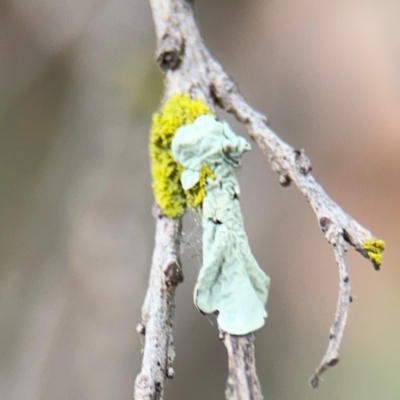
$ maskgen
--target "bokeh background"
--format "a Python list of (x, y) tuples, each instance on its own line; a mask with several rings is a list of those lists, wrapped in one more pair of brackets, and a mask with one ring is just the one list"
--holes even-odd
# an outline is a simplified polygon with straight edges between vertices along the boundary
[[(131, 398), (134, 379), (140, 368), (142, 342), (135, 330), (147, 284), (154, 232), (147, 141), (152, 112), (158, 108), (162, 91), (162, 77), (154, 62), (155, 39), (149, 6), (146, 0), (1, 0), (0, 5), (0, 400), (119, 400)], [(241, 175), (242, 205), (252, 250), (272, 281), (266, 326), (256, 334), (257, 367), (266, 399), (278, 400), (396, 400), (400, 399), (400, 32), (400, 2), (391, 0), (198, 0), (195, 8), (205, 41), (240, 86), (242, 92), (255, 107), (268, 114), (271, 126), (295, 148), (305, 148), (313, 163), (315, 177), (341, 206), (387, 244), (382, 271), (377, 274), (369, 263), (349, 249), (353, 304), (338, 366), (328, 372), (320, 389), (313, 390), (307, 384), (325, 349), (337, 299), (338, 279), (332, 251), (320, 232), (313, 212), (294, 186), (283, 190), (256, 146), (244, 157)], [(197, 259), (199, 229), (187, 228), (183, 250), (184, 283), (177, 289), (175, 322), (176, 378), (166, 384), (166, 399), (222, 400), (227, 372), (225, 350), (211, 321), (197, 312), (192, 302), (192, 292), (199, 266)], [(245, 130), (222, 113), (242, 135)]]

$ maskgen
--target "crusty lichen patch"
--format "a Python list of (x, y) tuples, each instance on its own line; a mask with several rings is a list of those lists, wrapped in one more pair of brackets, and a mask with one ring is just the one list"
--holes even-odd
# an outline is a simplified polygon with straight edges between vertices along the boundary
[[(209, 107), (200, 99), (193, 99), (187, 94), (176, 94), (167, 100), (162, 107), (160, 111), (154, 114), (150, 138), (150, 144), (151, 166), (153, 181), (152, 185), (155, 197), (158, 204), (166, 215), (175, 218), (182, 216), (185, 211), (187, 204), (199, 206), (204, 195), (204, 187), (199, 187), (197, 192), (190, 193), (187, 200), (179, 179), (184, 169), (174, 160), (171, 150), (171, 142), (177, 129), (183, 125), (189, 124), (194, 122), (198, 116), (206, 114), (213, 114)], [(207, 176), (211, 176), (208, 171), (205, 171), (203, 180), (206, 181)]]
[(216, 179), (216, 175), (208, 165), (203, 165), (200, 172), (199, 180), (195, 186), (185, 191), (187, 202), (188, 206), (197, 210), (201, 209), (201, 205), (206, 194), (205, 188), (207, 184), (207, 178)]
[(385, 249), (385, 241), (373, 238), (369, 239), (365, 240), (362, 245), (363, 249), (367, 252), (369, 258), (372, 262), (373, 263), (375, 268), (378, 269), (382, 263), (382, 254)]

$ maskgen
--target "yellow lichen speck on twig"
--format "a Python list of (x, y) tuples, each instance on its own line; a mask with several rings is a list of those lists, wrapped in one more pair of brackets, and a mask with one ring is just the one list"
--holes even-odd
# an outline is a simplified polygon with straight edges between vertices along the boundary
[(367, 253), (369, 258), (372, 262), (373, 263), (375, 268), (378, 270), (382, 262), (382, 254), (385, 249), (385, 242), (382, 240), (371, 238), (366, 240), (362, 243), (363, 250), (364, 249)]

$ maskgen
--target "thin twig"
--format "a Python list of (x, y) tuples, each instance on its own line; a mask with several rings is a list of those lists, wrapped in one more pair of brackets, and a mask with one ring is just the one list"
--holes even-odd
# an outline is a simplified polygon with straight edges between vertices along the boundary
[(279, 174), (279, 181), (283, 187), (293, 182), (309, 202), (317, 217), (319, 225), (327, 240), (334, 248), (335, 259), (338, 265), (341, 281), (338, 304), (331, 334), (328, 348), (314, 376), (310, 382), (315, 389), (318, 385), (318, 378), (329, 367), (336, 365), (338, 361), (338, 355), (347, 319), (350, 295), (349, 286), (342, 278), (348, 275), (345, 255), (347, 242), (366, 258), (372, 261), (375, 270), (379, 270), (380, 265), (371, 260), (367, 251), (363, 246), (366, 240), (373, 238), (372, 234), (346, 213), (331, 199), (311, 174), (311, 163), (303, 150), (295, 150), (277, 136), (268, 126), (266, 117), (252, 108), (240, 94), (236, 85), (217, 62), (209, 56), (209, 62), (213, 85), (213, 92), (216, 99), (222, 108), (234, 114), (238, 120), (246, 125), (250, 136), (258, 145), (264, 153), (273, 170)]
[[(350, 297), (348, 282), (344, 282), (344, 277), (348, 277), (345, 259), (346, 241), (365, 257), (373, 262), (374, 267), (378, 271), (380, 263), (370, 256), (365, 246), (365, 241), (373, 238), (371, 233), (343, 211), (326, 193), (311, 174), (311, 163), (303, 150), (296, 150), (280, 139), (270, 128), (267, 123), (267, 117), (257, 111), (248, 104), (240, 93), (235, 83), (212, 56), (202, 41), (193, 13), (192, 1), (187, 0), (150, 0), (157, 36), (157, 60), (160, 66), (165, 72), (165, 99), (176, 93), (188, 93), (194, 97), (200, 97), (213, 109), (217, 103), (223, 109), (234, 114), (239, 121), (245, 124), (250, 135), (264, 153), (273, 170), (279, 174), (279, 181), (283, 187), (293, 182), (309, 202), (315, 213), (320, 227), (329, 243), (333, 245), (336, 260), (339, 267), (341, 282), (338, 305), (327, 351), (312, 381), (314, 387), (317, 386), (319, 375), (338, 361), (338, 353), (348, 312), (348, 305)], [(232, 355), (228, 348), (229, 365), (240, 365), (232, 362)], [(248, 368), (248, 364), (241, 366)], [(249, 346), (253, 349), (252, 342)], [(227, 341), (223, 340), (227, 347)]]
[(145, 339), (144, 352), (141, 372), (137, 377), (135, 382), (134, 395), (134, 400), (162, 400), (165, 378), (173, 378), (174, 374), (172, 363), (175, 357), (175, 353), (172, 332), (172, 318), (174, 310), (174, 297), (175, 287), (184, 279), (179, 264), (179, 237), (181, 229), (181, 222), (167, 217), (161, 213), (159, 208), (155, 206), (154, 213), (156, 224), (155, 244), (148, 288), (142, 310), (142, 322), (138, 326), (138, 332), (143, 335)]
[(331, 227), (327, 233), (330, 242), (334, 248), (335, 259), (339, 270), (339, 297), (336, 310), (334, 322), (331, 327), (330, 331), (328, 348), (320, 364), (317, 368), (314, 375), (310, 381), (311, 386), (314, 388), (318, 387), (320, 375), (329, 368), (337, 364), (339, 360), (339, 348), (343, 335), (348, 315), (350, 304), (352, 300), (350, 293), (350, 287), (348, 271), (346, 259), (346, 245), (341, 231)]
[(217, 62), (209, 56), (209, 62), (213, 93), (218, 102), (223, 109), (234, 114), (238, 120), (246, 125), (250, 135), (264, 153), (273, 170), (279, 174), (279, 181), (284, 186), (288, 186), (291, 182), (295, 184), (310, 204), (318, 219), (321, 228), (324, 234), (332, 223), (339, 228), (347, 241), (365, 257), (369, 259), (367, 252), (363, 247), (365, 240), (372, 238), (372, 234), (355, 220), (344, 212), (326, 193), (311, 174), (312, 167), (310, 161), (303, 150), (295, 150), (276, 135), (267, 124), (267, 117), (251, 107), (240, 94), (236, 85)]

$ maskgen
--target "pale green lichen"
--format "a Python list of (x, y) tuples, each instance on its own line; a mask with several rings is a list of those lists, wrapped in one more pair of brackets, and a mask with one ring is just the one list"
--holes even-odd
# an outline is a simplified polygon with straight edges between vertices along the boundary
[[(270, 279), (260, 268), (251, 251), (245, 231), (239, 201), (239, 187), (237, 176), (241, 155), (250, 148), (249, 142), (234, 133), (227, 124), (207, 115), (197, 117), (194, 123), (179, 128), (174, 137), (171, 148), (174, 158), (185, 168), (181, 176), (182, 187), (187, 191), (199, 184), (202, 179), (205, 183), (205, 196), (202, 201), (203, 249), (203, 265), (200, 271), (195, 288), (194, 299), (197, 308), (205, 314), (218, 312), (218, 323), (222, 330), (231, 334), (243, 335), (258, 329), (264, 325), (266, 316), (265, 306), (268, 296)], [(203, 173), (205, 165), (213, 172), (213, 176)]]
[(362, 243), (362, 247), (367, 253), (369, 258), (372, 262), (373, 263), (375, 268), (378, 269), (382, 263), (382, 254), (385, 249), (385, 242), (382, 240), (377, 239), (373, 238), (371, 238), (366, 240)]
[[(153, 178), (153, 189), (156, 200), (158, 204), (166, 215), (175, 218), (180, 217), (185, 212), (187, 201), (185, 193), (180, 182), (180, 178), (183, 168), (177, 164), (172, 155), (171, 150), (171, 142), (177, 129), (182, 126), (194, 122), (198, 116), (212, 113), (208, 106), (200, 99), (193, 99), (187, 94), (176, 94), (165, 102), (160, 112), (154, 114), (150, 138), (151, 169)], [(197, 203), (199, 196), (195, 193), (190, 195), (196, 197)], [(205, 187), (199, 187), (200, 192)]]

